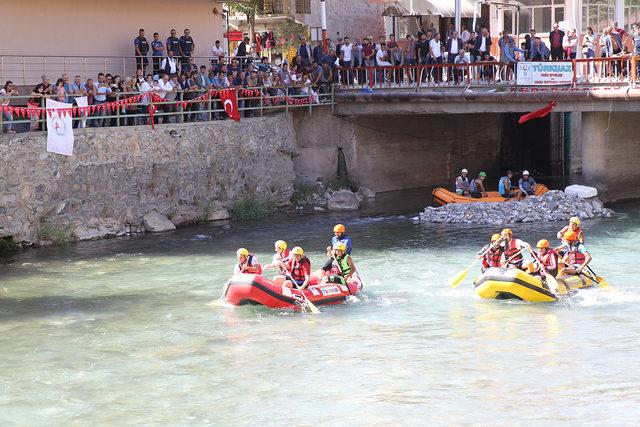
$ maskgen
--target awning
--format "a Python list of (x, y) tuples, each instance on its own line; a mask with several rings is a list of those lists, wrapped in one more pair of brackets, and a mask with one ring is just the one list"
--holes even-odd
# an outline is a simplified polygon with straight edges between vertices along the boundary
[[(407, 16), (417, 16), (438, 15), (444, 17), (455, 17), (455, 0), (397, 0), (385, 8), (382, 14), (384, 16), (404, 17)], [(462, 5), (461, 16), (464, 18), (473, 18), (474, 14), (474, 10), (473, 3), (469, 0), (462, 0)]]

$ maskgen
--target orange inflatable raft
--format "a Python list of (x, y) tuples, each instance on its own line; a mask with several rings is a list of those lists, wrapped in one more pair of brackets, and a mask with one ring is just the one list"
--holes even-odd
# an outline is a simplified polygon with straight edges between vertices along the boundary
[[(453, 203), (462, 203), (485, 202), (504, 202), (508, 201), (496, 191), (488, 191), (488, 197), (478, 198), (466, 197), (441, 187), (440, 187), (433, 190), (432, 194), (435, 202), (442, 206), (443, 205)], [(541, 184), (536, 184), (535, 196), (539, 196), (549, 191), (545, 185)]]

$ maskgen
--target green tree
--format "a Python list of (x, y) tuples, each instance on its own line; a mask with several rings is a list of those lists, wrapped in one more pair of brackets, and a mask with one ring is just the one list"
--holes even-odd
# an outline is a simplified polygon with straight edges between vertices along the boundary
[(249, 31), (252, 42), (254, 37), (255, 31), (255, 18), (258, 13), (262, 12), (263, 8), (263, 0), (249, 0), (241, 2), (233, 3), (228, 3), (229, 10), (232, 11), (244, 14), (246, 16), (249, 27)]

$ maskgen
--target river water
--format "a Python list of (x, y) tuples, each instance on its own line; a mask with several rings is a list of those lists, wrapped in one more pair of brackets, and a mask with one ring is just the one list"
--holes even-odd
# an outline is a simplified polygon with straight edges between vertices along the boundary
[[(356, 214), (292, 216), (259, 224), (234, 225), (231, 231), (203, 225), (164, 234), (82, 243), (54, 249), (31, 250), (0, 263), (0, 425), (164, 424), (169, 425), (313, 425), (538, 424), (632, 425), (640, 421), (640, 297), (636, 243), (640, 237), (638, 205), (615, 206), (619, 214), (613, 219), (586, 221), (584, 225), (594, 269), (616, 287), (616, 291), (583, 291), (570, 300), (550, 305), (478, 300), (468, 280), (456, 289), (447, 288), (448, 278), (469, 264), (474, 253), (495, 230), (485, 227), (438, 226), (413, 223), (411, 218), (428, 200), (427, 194), (411, 192), (382, 197), (366, 211)], [(363, 294), (342, 306), (322, 307), (319, 315), (272, 311), (258, 307), (211, 307), (206, 304), (218, 297), (231, 271), (237, 246), (248, 246), (264, 262), (270, 257), (273, 241), (280, 238), (303, 245), (316, 267), (320, 264), (334, 222), (346, 222), (354, 243), (354, 259), (366, 284)], [(534, 243), (540, 238), (553, 236), (562, 224), (513, 226), (518, 237)]]

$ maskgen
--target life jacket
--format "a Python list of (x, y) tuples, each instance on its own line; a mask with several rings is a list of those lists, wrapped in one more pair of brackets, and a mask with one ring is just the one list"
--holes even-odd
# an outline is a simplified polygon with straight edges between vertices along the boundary
[[(582, 231), (581, 227), (578, 227), (574, 230), (573, 231), (578, 235), (578, 239), (580, 240), (580, 243), (584, 243), (584, 235)], [(567, 232), (571, 230), (570, 227), (571, 226), (565, 226), (560, 232), (561, 236), (562, 236)]]
[(345, 277), (349, 275), (351, 271), (351, 267), (349, 265), (348, 260), (351, 256), (347, 254), (345, 255), (340, 259), (336, 258), (334, 261), (334, 266), (339, 270), (340, 274), (340, 276)]
[(274, 257), (274, 259), (279, 260), (282, 264), (283, 265), (279, 265), (280, 272), (285, 275), (287, 271), (285, 267), (286, 267), (291, 264), (293, 258), (292, 257), (289, 249), (287, 248), (284, 253), (285, 254), (280, 254), (276, 253)]
[(500, 268), (502, 263), (501, 262), (503, 251), (499, 246), (498, 248), (488, 250), (488, 251), (484, 256), (482, 260), (482, 264), (484, 268), (490, 268), (495, 267)]
[[(507, 176), (503, 176), (501, 179), (500, 177), (498, 189), (500, 195), (508, 195), (511, 187), (511, 181)], [(508, 182), (508, 186), (506, 189), (504, 183), (504, 179)]]
[(517, 253), (521, 251), (517, 246), (515, 238), (512, 238), (509, 242), (507, 247), (504, 251), (505, 256), (507, 261), (511, 264), (516, 264), (522, 262), (523, 258), (521, 253)]
[(580, 248), (581, 244), (577, 244), (579, 245), (570, 246), (567, 255), (567, 260), (569, 264), (576, 266), (582, 265), (585, 261), (586, 258), (584, 254), (581, 253), (577, 250)]
[(291, 277), (297, 282), (304, 282), (305, 278), (305, 272), (307, 276), (310, 274), (311, 266), (309, 259), (304, 256), (297, 262), (294, 258), (291, 262)]
[(475, 192), (476, 191), (475, 186), (475, 179), (471, 179), (469, 184), (470, 190), (471, 192)]
[[(243, 273), (243, 269), (246, 267), (251, 267), (252, 262), (256, 255), (250, 254), (247, 257), (246, 262), (241, 264), (239, 263), (238, 262), (238, 266), (240, 273)], [(259, 263), (257, 266), (258, 270), (255, 274), (260, 275), (262, 275), (262, 269)]]
[(458, 182), (459, 178), (463, 183), (465, 183), (467, 188), (469, 188), (469, 181), (468, 177), (466, 177), (458, 176), (455, 181), (454, 184), (454, 191), (461, 190), (466, 190), (466, 188), (458, 187)]
[(558, 267), (558, 255), (556, 251), (552, 249), (548, 249), (544, 255), (538, 253), (537, 255), (543, 265), (547, 271), (552, 270), (556, 270)]

